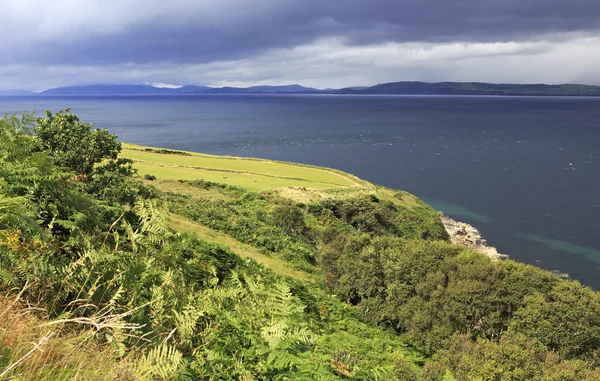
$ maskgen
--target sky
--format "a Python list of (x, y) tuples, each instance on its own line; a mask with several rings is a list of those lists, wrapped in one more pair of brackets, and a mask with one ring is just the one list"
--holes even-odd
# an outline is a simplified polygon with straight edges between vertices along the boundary
[(40, 90), (67, 85), (130, 83), (170, 86), (184, 85), (233, 86), (299, 84), (320, 88), (340, 88), (406, 80), (435, 81), (472, 81), (518, 83), (583, 83), (600, 85), (600, 0), (0, 0), (0, 90), (13, 89)]

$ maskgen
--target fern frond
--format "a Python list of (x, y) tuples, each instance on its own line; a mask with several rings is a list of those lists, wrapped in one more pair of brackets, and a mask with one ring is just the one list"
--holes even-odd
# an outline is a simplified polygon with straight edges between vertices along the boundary
[(133, 248), (135, 252), (141, 247), (147, 247), (162, 244), (166, 242), (168, 238), (172, 237), (174, 234), (169, 225), (169, 216), (166, 211), (158, 206), (156, 201), (152, 200), (146, 200), (140, 199), (135, 204), (133, 210), (139, 218), (139, 224), (135, 230), (126, 220), (123, 224)]
[(146, 380), (150, 381), (159, 380), (171, 380), (175, 379), (177, 374), (181, 368), (183, 356), (175, 347), (163, 344), (150, 350), (138, 360), (135, 368), (135, 372), (138, 380)]

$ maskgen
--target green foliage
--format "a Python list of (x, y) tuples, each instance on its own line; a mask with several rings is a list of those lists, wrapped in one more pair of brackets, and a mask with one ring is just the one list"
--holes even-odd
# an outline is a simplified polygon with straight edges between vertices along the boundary
[(150, 381), (157, 380), (162, 380), (166, 381), (176, 378), (180, 370), (183, 361), (181, 353), (174, 347), (163, 344), (152, 349), (139, 359), (136, 365), (135, 370), (136, 379), (141, 380), (146, 380)]
[(283, 203), (274, 207), (271, 213), (271, 217), (273, 222), (273, 225), (278, 226), (283, 230), (285, 234), (292, 234), (290, 235), (301, 233), (307, 228), (304, 219), (304, 213), (300, 207), (291, 202)]
[(414, 239), (448, 239), (447, 234), (439, 222), (439, 218), (433, 210), (422, 205), (412, 209), (400, 207), (389, 201), (381, 201), (374, 194), (345, 199), (327, 199), (315, 205), (310, 205), (309, 208), (323, 215), (323, 211), (330, 211), (334, 217), (352, 226), (360, 233), (366, 232), (378, 235), (389, 234)]
[(118, 157), (121, 150), (121, 143), (116, 139), (116, 135), (111, 134), (105, 129), (95, 129), (92, 124), (84, 123), (68, 109), (53, 114), (47, 110), (44, 118), (38, 118), (33, 130), (40, 150), (48, 155), (52, 160), (54, 164), (75, 174), (71, 180), (80, 184), (82, 189), (89, 193), (94, 194), (98, 199), (115, 203), (133, 203), (140, 190), (140, 185), (130, 178), (133, 173), (132, 160)]
[(23, 114), (20, 118), (15, 115), (10, 116), (6, 115), (4, 118), (0, 118), (0, 162), (5, 163), (19, 162), (25, 160), (30, 154), (34, 146), (34, 141), (32, 138), (32, 130), (30, 126), (33, 120), (33, 114)]
[[(183, 215), (212, 229), (225, 232), (231, 235), (241, 242), (250, 244), (263, 250), (283, 257), (291, 263), (294, 268), (311, 272), (315, 272), (315, 259), (316, 247), (311, 229), (306, 226), (303, 212), (298, 206), (272, 196), (266, 196), (256, 193), (242, 193), (236, 188), (227, 189), (219, 188), (228, 195), (229, 199), (204, 199), (192, 201), (190, 197), (169, 193), (164, 196), (171, 211), (177, 214)], [(211, 183), (202, 183), (197, 186), (211, 188)]]
[[(68, 152), (63, 140), (49, 137), (54, 128), (64, 135), (69, 126), (85, 136), (91, 128), (69, 114), (60, 113), (48, 117), (37, 131), (47, 139), (40, 150), (34, 135), (20, 140), (21, 134), (30, 134), (27, 128), (16, 129), (20, 121), (2, 122), (3, 131), (23, 147), (13, 147), (0, 163), (0, 277), (2, 290), (22, 289), (21, 298), (47, 311), (54, 324), (72, 324), (69, 330), (90, 334), (76, 325), (95, 327), (88, 339), (113, 349), (115, 358), (130, 353), (139, 353), (128, 370), (135, 379), (340, 379), (392, 379), (396, 366), (403, 372), (410, 368), (403, 356), (405, 348), (395, 341), (395, 335), (360, 323), (347, 307), (316, 289), (310, 290), (300, 283), (278, 277), (253, 262), (243, 261), (223, 247), (202, 241), (193, 236), (176, 234), (169, 227), (169, 215), (157, 200), (119, 198), (120, 186), (139, 188), (126, 164), (110, 154), (99, 161), (99, 151), (83, 152), (79, 146)], [(225, 227), (301, 263), (315, 263), (315, 247), (304, 209), (296, 204), (213, 184), (199, 183), (202, 187), (216, 187), (235, 196), (229, 206), (220, 203), (202, 210), (218, 223), (224, 215), (231, 219)], [(269, 238), (255, 237), (256, 231), (270, 232)], [(73, 151), (83, 155), (83, 163), (75, 162)]]
[(0, 193), (0, 229), (8, 227), (13, 227), (25, 230), (37, 230), (37, 225), (35, 219), (34, 207), (27, 198), (22, 196), (18, 197), (8, 197)]
[(330, 244), (331, 248), (323, 251), (321, 264), (327, 273), (327, 286), (342, 299), (358, 306), (364, 320), (372, 323), (393, 326), (410, 342), (426, 353), (435, 353), (457, 332), (496, 341), (510, 327), (538, 340), (565, 358), (589, 358), (597, 356), (600, 336), (599, 307), (598, 294), (574, 282), (563, 281), (545, 271), (510, 261), (492, 262), (486, 257), (439, 241), (407, 240), (389, 236), (375, 237), (361, 235)]
[(131, 177), (135, 171), (132, 166), (132, 161), (128, 159), (120, 158), (113, 160), (107, 160), (95, 166), (92, 175), (84, 179), (83, 190), (94, 195), (98, 199), (113, 204), (133, 204), (137, 198), (143, 195), (147, 190), (139, 183)]
[[(596, 380), (600, 349), (600, 301), (597, 293), (575, 282), (564, 281), (546, 271), (511, 261), (497, 262), (444, 241), (448, 237), (432, 209), (416, 201), (411, 209), (373, 195), (355, 195), (301, 204), (270, 193), (249, 192), (240, 188), (203, 181), (187, 182), (208, 196), (192, 197), (145, 188), (132, 175), (131, 161), (119, 158), (120, 144), (104, 130), (95, 130), (67, 110), (39, 119), (33, 128), (31, 116), (0, 118), (0, 291), (19, 290), (24, 301), (45, 311), (55, 324), (74, 335), (85, 335), (85, 341), (111, 351), (109, 358), (127, 358), (131, 378), (153, 380), (254, 380), (522, 380)], [(292, 266), (322, 276), (322, 284), (312, 285), (281, 277), (250, 260), (242, 260), (225, 247), (170, 230), (171, 213), (187, 217), (286, 260)], [(0, 339), (0, 362), (6, 367), (15, 353)], [(61, 370), (57, 377), (70, 377), (76, 370)]]
[(507, 331), (498, 342), (480, 339), (475, 342), (467, 336), (461, 335), (454, 337), (445, 350), (439, 352), (435, 357), (435, 361), (427, 365), (423, 373), (423, 380), (428, 381), (441, 380), (448, 369), (458, 381), (483, 380), (499, 380), (566, 381), (592, 381), (600, 378), (600, 371), (592, 367), (590, 363), (579, 360), (561, 360), (557, 354), (549, 350), (538, 341), (521, 334)]
[[(594, 329), (600, 325), (592, 319), (583, 320), (584, 313), (594, 314), (599, 303), (593, 299), (579, 304), (574, 298), (555, 310), (573, 309), (575, 315), (570, 318), (582, 324), (562, 330), (560, 334), (553, 332), (551, 326), (560, 325), (559, 321), (548, 322), (547, 327), (536, 323), (536, 319), (542, 319), (548, 308), (532, 304), (531, 295), (547, 295), (555, 286), (565, 282), (548, 272), (510, 261), (493, 262), (484, 256), (441, 241), (447, 234), (439, 230), (439, 219), (423, 204), (409, 210), (371, 196), (327, 199), (305, 205), (281, 199), (273, 194), (246, 193), (219, 187), (224, 197), (192, 202), (190, 198), (173, 194), (166, 195), (171, 210), (189, 217), (214, 229), (228, 233), (242, 241), (282, 256), (297, 268), (307, 269), (306, 264), (316, 263), (327, 288), (341, 299), (356, 306), (361, 320), (367, 323), (395, 329), (403, 339), (430, 356), (444, 348), (456, 333), (466, 334), (469, 338), (497, 342), (509, 328), (536, 337), (563, 358), (593, 358), (599, 347), (596, 341), (600, 336)], [(350, 352), (340, 357), (340, 369), (351, 369)], [(215, 184), (202, 183), (203, 190), (215, 189)], [(580, 337), (570, 337), (576, 332), (587, 332)]]
[(57, 165), (65, 167), (79, 175), (91, 176), (95, 165), (106, 159), (116, 159), (122, 145), (116, 140), (116, 135), (111, 134), (105, 129), (93, 129), (91, 124), (84, 123), (74, 114), (70, 113), (69, 109), (53, 114), (47, 110), (45, 118), (38, 118), (37, 123), (34, 129), (36, 136), (39, 140), (43, 151), (50, 152)]
[(524, 300), (524, 306), (516, 312), (511, 324), (513, 329), (524, 333), (528, 336), (536, 339), (565, 358), (583, 358), (600, 360), (600, 302), (598, 293), (575, 282), (558, 282), (548, 291), (527, 295)]
[(239, 188), (201, 181), (185, 182), (204, 190), (216, 189), (223, 194), (222, 198), (203, 198), (192, 201), (191, 197), (167, 192), (164, 197), (172, 212), (185, 216), (212, 229), (228, 233), (240, 241), (280, 256), (291, 264), (294, 268), (315, 273), (315, 265), (324, 245), (338, 239), (363, 233), (375, 236), (385, 234), (405, 237), (411, 239), (442, 239), (447, 238), (435, 211), (419, 206), (413, 211), (402, 209), (390, 202), (383, 202), (374, 196), (362, 196), (343, 199), (328, 199), (306, 205), (288, 200), (273, 194), (248, 192), (244, 191)]

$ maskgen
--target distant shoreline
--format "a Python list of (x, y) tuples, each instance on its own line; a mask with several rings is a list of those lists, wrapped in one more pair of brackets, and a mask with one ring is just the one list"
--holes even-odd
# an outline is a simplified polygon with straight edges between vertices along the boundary
[(94, 84), (51, 88), (38, 93), (26, 90), (17, 89), (0, 91), (0, 95), (20, 95), (24, 96), (33, 95), (71, 95), (75, 96), (114, 95), (192, 95), (267, 94), (283, 95), (308, 94), (361, 95), (407, 95), (411, 96), (426, 95), (459, 96), (584, 96), (600, 97), (600, 86), (579, 84), (558, 84), (554, 85), (540, 84), (502, 84), (479, 82), (439, 82), (435, 83), (415, 81), (400, 81), (367, 86), (321, 89), (294, 84), (284, 85), (266, 85), (243, 87), (217, 87), (190, 85), (175, 87), (157, 87), (149, 85), (131, 84)]
[(147, 94), (141, 93), (139, 94), (41, 94), (19, 95), (10, 95), (0, 94), (0, 98), (62, 98), (66, 97), (70, 98), (109, 97), (144, 97), (167, 98), (190, 97), (217, 97), (240, 96), (281, 96), (285, 97), (292, 96), (335, 96), (350, 97), (354, 96), (369, 97), (433, 97), (462, 98), (564, 98), (579, 98), (583, 99), (590, 98), (596, 99), (600, 98), (600, 94), (596, 95), (530, 95), (506, 94), (502, 95), (494, 94), (403, 94), (347, 93), (226, 93), (204, 94)]

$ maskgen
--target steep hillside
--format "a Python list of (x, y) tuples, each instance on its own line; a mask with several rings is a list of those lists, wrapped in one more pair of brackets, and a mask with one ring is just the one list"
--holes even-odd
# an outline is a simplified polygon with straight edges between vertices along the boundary
[(263, 160), (213, 156), (123, 144), (105, 130), (95, 130), (67, 110), (36, 119), (29, 117), (0, 119), (0, 289), (6, 297), (0, 298), (0, 379), (63, 380), (426, 380), (600, 380), (600, 297), (597, 292), (534, 267), (510, 261), (493, 261), (486, 256), (450, 243), (437, 211), (407, 192), (386, 189), (332, 169)]

